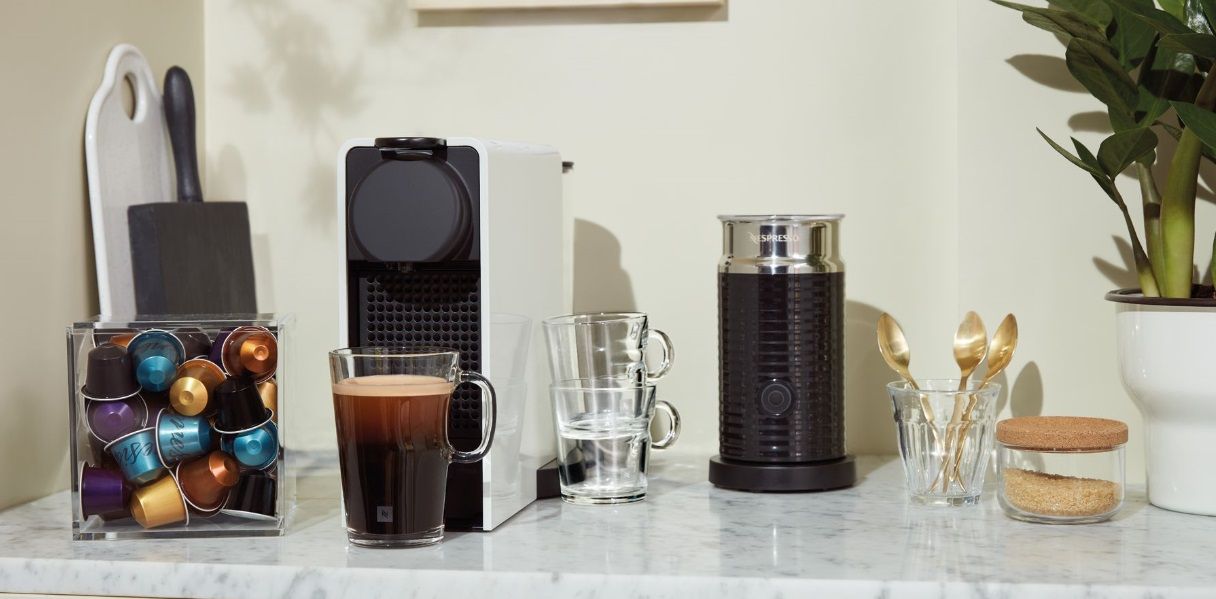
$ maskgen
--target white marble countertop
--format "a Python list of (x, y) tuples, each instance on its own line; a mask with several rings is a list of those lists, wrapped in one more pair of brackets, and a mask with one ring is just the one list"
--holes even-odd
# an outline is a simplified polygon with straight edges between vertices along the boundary
[(282, 538), (202, 540), (71, 541), (67, 492), (0, 512), (0, 592), (84, 594), (172, 597), (308, 597), (316, 599), (398, 597), (668, 597), (689, 598), (840, 597), (1216, 597), (1216, 519), (1172, 513), (1146, 505), (1142, 488), (1132, 488), (1124, 511), (1111, 523), (1083, 526), (1044, 526), (1004, 518), (991, 496), (978, 507), (926, 508), (907, 504), (896, 458), (864, 458), (859, 462), (865, 478), (853, 489), (821, 494), (749, 494), (715, 489), (706, 482), (707, 456), (668, 453), (654, 459), (650, 496), (642, 503), (624, 506), (572, 506), (553, 499), (537, 502), (492, 533), (450, 533), (441, 545), (418, 549), (378, 550), (348, 546), (338, 513), (336, 472), (324, 468), (301, 473), (295, 526)]

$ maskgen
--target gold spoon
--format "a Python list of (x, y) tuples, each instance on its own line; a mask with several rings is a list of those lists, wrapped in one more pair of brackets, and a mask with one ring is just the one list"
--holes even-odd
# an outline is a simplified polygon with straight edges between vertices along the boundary
[[(878, 319), (877, 332), (879, 351), (887, 365), (904, 379), (913, 390), (919, 391), (919, 387), (909, 371), (910, 359), (910, 349), (904, 333), (896, 320), (887, 313), (883, 313)], [(940, 445), (941, 441), (934, 423), (935, 417), (932, 408), (924, 394), (919, 394), (920, 403), (936, 446)]]
[[(1018, 340), (1018, 328), (1016, 317), (1012, 314), (1007, 314), (998, 326), (989, 344), (987, 354), (987, 370), (977, 390), (982, 389), (1010, 365)], [(964, 422), (960, 437), (965, 442), (966, 436), (972, 424), (971, 418), (978, 401), (978, 396), (973, 394), (970, 398), (962, 418)], [(963, 451), (963, 446), (961, 442), (955, 450), (955, 475), (956, 479), (960, 477), (959, 466)]]
[(955, 334), (953, 351), (956, 362), (961, 372), (959, 391), (966, 390), (968, 379), (984, 359), (987, 351), (988, 339), (982, 320), (974, 311), (968, 311)]
[[(985, 358), (988, 342), (986, 330), (980, 317), (973, 311), (969, 311), (965, 315), (956, 332), (953, 350), (954, 356), (961, 373), (959, 387), (959, 391), (966, 391), (968, 379)], [(943, 469), (948, 475), (942, 477), (942, 492), (947, 490), (955, 468), (953, 461), (955, 446), (965, 405), (962, 394), (956, 396), (953, 411), (947, 428), (945, 452), (943, 456)]]
[(910, 349), (904, 333), (896, 320), (887, 313), (882, 313), (877, 322), (877, 338), (880, 353), (887, 365), (909, 384), (912, 389), (919, 390), (917, 383), (910, 373)]

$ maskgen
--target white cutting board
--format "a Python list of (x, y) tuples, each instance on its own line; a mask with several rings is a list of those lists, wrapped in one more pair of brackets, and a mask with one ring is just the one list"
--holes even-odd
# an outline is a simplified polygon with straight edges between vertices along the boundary
[[(138, 49), (128, 44), (120, 44), (110, 52), (102, 81), (89, 106), (85, 128), (85, 151), (101, 315), (106, 316), (134, 316), (136, 311), (127, 216), (129, 205), (173, 201), (168, 134), (160, 91), (150, 67)], [(134, 116), (129, 116), (123, 102), (124, 79), (130, 79), (134, 92)]]

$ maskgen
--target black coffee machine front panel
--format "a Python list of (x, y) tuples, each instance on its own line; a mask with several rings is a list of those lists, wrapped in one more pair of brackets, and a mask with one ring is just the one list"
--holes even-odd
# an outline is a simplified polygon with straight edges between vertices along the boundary
[[(432, 138), (377, 139), (375, 147), (355, 147), (346, 156), (348, 334), (352, 346), (440, 347), (460, 351), (462, 370), (481, 371), (481, 271), (480, 267), (479, 158), (473, 147), (450, 146)], [(481, 463), (450, 465), (444, 524), (454, 530), (478, 528), (482, 523)], [(480, 439), (480, 395), (474, 386), (460, 386), (453, 394), (449, 425), (450, 440), (459, 450), (475, 449)]]

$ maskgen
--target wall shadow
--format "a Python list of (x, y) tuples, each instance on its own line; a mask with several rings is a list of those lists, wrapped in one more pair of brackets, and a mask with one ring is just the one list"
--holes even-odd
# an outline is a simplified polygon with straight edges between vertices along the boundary
[(422, 27), (494, 27), (517, 26), (660, 23), (723, 22), (728, 20), (728, 3), (721, 6), (682, 7), (552, 8), (498, 10), (417, 11), (417, 26)]
[(1009, 58), (1005, 61), (1021, 74), (1035, 82), (1053, 89), (1077, 93), (1087, 93), (1085, 87), (1075, 80), (1069, 71), (1065, 60), (1059, 56), (1031, 54), (1019, 54)]
[(1130, 241), (1118, 236), (1112, 236), (1112, 240), (1116, 247), (1117, 253), (1121, 260), (1122, 264), (1116, 264), (1097, 256), (1092, 258), (1095, 268), (1117, 288), (1139, 288), (1139, 281), (1132, 255), (1132, 247)]
[(615, 235), (605, 227), (587, 220), (578, 219), (574, 220), (573, 244), (573, 312), (636, 311), (636, 302), (630, 276), (621, 266), (621, 244)]
[(898, 378), (886, 365), (877, 349), (876, 334), (876, 323), (883, 310), (859, 301), (847, 300), (845, 307), (845, 425), (847, 450), (854, 454), (894, 454), (898, 452), (897, 435), (890, 399), (885, 389), (885, 384)]
[(1011, 387), (1010, 396), (1010, 414), (1015, 417), (1041, 415), (1043, 410), (1044, 396), (1042, 375), (1039, 367), (1036, 362), (1030, 361), (1022, 368)]

